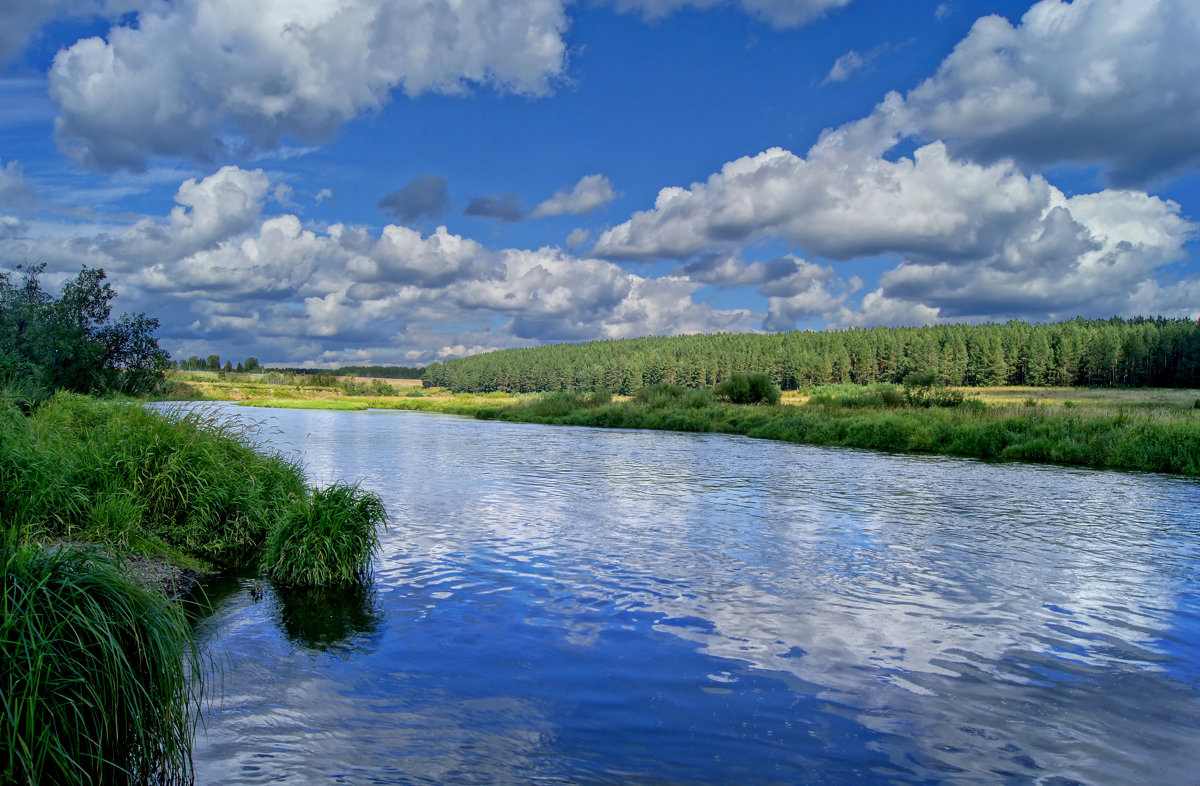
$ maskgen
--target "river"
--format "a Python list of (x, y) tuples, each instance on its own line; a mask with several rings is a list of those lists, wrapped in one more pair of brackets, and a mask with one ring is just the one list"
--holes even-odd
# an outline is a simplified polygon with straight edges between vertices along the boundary
[(1200, 774), (1200, 483), (1175, 477), (816, 448), (726, 436), (534, 426), (417, 413), (228, 409), (261, 422), (269, 445), (302, 457), (312, 481), (357, 480), (383, 497), (391, 516), (369, 589), (347, 598), (280, 593), (252, 574), (210, 584), (213, 613), (199, 625), (200, 645), (217, 666), (194, 749), (198, 783), (1047, 783), (1196, 783)]

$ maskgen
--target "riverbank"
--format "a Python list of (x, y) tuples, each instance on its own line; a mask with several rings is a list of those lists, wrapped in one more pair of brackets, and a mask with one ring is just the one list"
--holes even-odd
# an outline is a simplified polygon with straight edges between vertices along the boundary
[(713, 403), (700, 407), (659, 406), (633, 401), (598, 406), (560, 401), (554, 409), (538, 403), (516, 405), (479, 416), (514, 421), (605, 427), (727, 433), (813, 445), (862, 448), (882, 451), (1021, 461), (1096, 468), (1145, 471), (1200, 476), (1200, 411), (1151, 408), (1108, 410), (1102, 408), (986, 405), (948, 408), (903, 407), (871, 409), (841, 406), (836, 399), (827, 403), (765, 407)]
[(266, 548), (269, 559), (263, 570), (283, 591), (293, 586), (352, 586), (363, 578), (377, 545), (375, 530), (387, 520), (378, 496), (341, 483), (321, 490), (309, 487), (297, 460), (260, 447), (255, 426), (196, 408), (158, 411), (140, 404), (61, 393), (25, 411), (0, 399), (0, 565), (4, 584), (0, 612), (0, 783), (189, 782), (190, 750), (206, 668), (192, 645), (192, 623), (181, 600), (199, 575), (256, 564)]
[(1095, 388), (963, 388), (961, 407), (910, 406), (898, 386), (838, 386), (786, 392), (779, 406), (739, 406), (720, 402), (704, 390), (688, 396), (614, 400), (562, 392), (542, 395), (454, 394), (439, 390), (413, 391), (402, 397), (354, 397), (331, 394), (324, 397), (247, 399), (240, 402), (247, 406), (352, 410), (371, 409), (414, 410), (544, 424), (725, 433), (814, 445), (850, 447), (895, 452), (946, 455), (1200, 476), (1200, 411), (1195, 390)]

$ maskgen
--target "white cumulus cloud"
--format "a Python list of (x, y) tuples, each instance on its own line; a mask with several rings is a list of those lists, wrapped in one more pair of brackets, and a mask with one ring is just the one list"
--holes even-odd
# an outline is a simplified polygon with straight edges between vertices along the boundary
[(252, 149), (271, 148), (286, 134), (308, 140), (325, 140), (350, 118), (384, 105), (393, 89), (414, 96), (427, 92), (460, 93), (475, 85), (490, 85), (502, 91), (536, 95), (546, 93), (565, 67), (567, 21), (562, 0), (462, 0), (452, 3), (421, 0), (271, 0), (250, 4), (234, 0), (181, 0), (149, 7), (139, 15), (136, 26), (113, 27), (106, 38), (83, 39), (57, 55), (49, 75), (49, 92), (60, 111), (55, 127), (60, 145), (78, 161), (95, 168), (141, 167), (153, 156), (215, 157), (233, 144)]
[(434, 360), (457, 346), (469, 350), (601, 337), (746, 329), (760, 316), (743, 309), (720, 310), (691, 297), (702, 284), (675, 275), (656, 280), (630, 274), (611, 262), (576, 256), (557, 248), (495, 250), (441, 227), (428, 234), (393, 224), (377, 232), (357, 225), (307, 226), (294, 214), (263, 215), (277, 187), (263, 171), (230, 167), (179, 185), (175, 207), (161, 217), (144, 217), (123, 226), (116, 220), (93, 226), (74, 224), (67, 233), (57, 226), (0, 216), (0, 242), (6, 255), (47, 261), (53, 270), (71, 270), (82, 264), (109, 270), (126, 307), (150, 312), (161, 318), (164, 346), (185, 354), (195, 351), (197, 333), (212, 345), (225, 340), (253, 343), (249, 353), (289, 361), (369, 357), (407, 363)]
[(654, 207), (603, 233), (593, 249), (597, 256), (623, 259), (684, 258), (708, 249), (740, 245), (764, 237), (780, 237), (811, 254), (841, 259), (892, 252), (948, 256), (978, 256), (1047, 203), (1050, 186), (1039, 177), (1027, 178), (1008, 163), (985, 166), (950, 159), (943, 145), (935, 142), (895, 161), (847, 147), (830, 136), (803, 158), (779, 147), (730, 162), (706, 181), (687, 188), (671, 187), (660, 191)]
[(617, 194), (608, 178), (599, 173), (583, 177), (571, 190), (559, 190), (549, 199), (537, 206), (533, 212), (532, 216), (548, 216), (568, 214), (586, 215), (617, 198)]
[(1031, 168), (1066, 163), (1104, 165), (1117, 185), (1141, 184), (1200, 164), (1200, 63), (1195, 44), (1200, 40), (1200, 5), (1192, 0), (1042, 0), (1031, 7), (1016, 26), (1000, 16), (982, 17), (931, 77), (907, 94), (900, 117), (900, 131), (928, 139), (943, 139), (956, 154), (991, 162), (1008, 156)]
[[(834, 313), (839, 324), (869, 324), (956, 319), (1022, 318), (1045, 319), (1152, 312), (1179, 314), (1177, 286), (1159, 286), (1159, 271), (1184, 257), (1184, 246), (1194, 235), (1197, 226), (1182, 216), (1179, 204), (1137, 191), (1111, 189), (1069, 198), (1042, 177), (1022, 174), (1010, 160), (983, 165), (951, 157), (943, 142), (930, 143), (895, 161), (883, 157), (896, 138), (881, 143), (871, 118), (825, 135), (805, 158), (778, 148), (728, 163), (704, 183), (662, 189), (652, 210), (640, 212), (600, 236), (592, 253), (605, 258), (643, 260), (662, 258), (692, 259), (681, 269), (701, 281), (755, 284), (769, 299), (767, 326), (778, 329), (791, 325), (797, 316)], [(850, 286), (826, 287), (813, 277), (790, 293), (771, 292), (773, 277), (766, 268), (740, 267), (727, 258), (748, 244), (762, 239), (781, 240), (807, 253), (839, 260), (892, 255), (904, 260), (881, 277), (878, 290), (865, 296), (858, 314), (843, 303)]]
[(25, 179), (19, 161), (10, 161), (6, 164), (0, 161), (0, 207), (22, 207), (29, 204), (33, 196), (33, 189)]

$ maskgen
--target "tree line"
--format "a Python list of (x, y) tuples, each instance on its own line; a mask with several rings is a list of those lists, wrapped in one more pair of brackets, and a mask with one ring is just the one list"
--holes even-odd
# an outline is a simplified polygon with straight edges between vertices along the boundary
[(168, 367), (173, 370), (190, 371), (201, 371), (249, 373), (261, 373), (266, 371), (255, 357), (248, 357), (243, 361), (239, 361), (235, 367), (232, 362), (228, 360), (222, 365), (220, 356), (212, 353), (202, 360), (196, 354), (180, 361), (171, 360)]
[(1104, 320), (1076, 319), (1059, 323), (1033, 324), (1017, 321), (976, 325), (955, 324), (910, 328), (875, 328), (817, 332), (801, 331), (773, 334), (706, 334), (598, 341), (504, 350), (430, 364), (421, 376), (425, 386), (446, 388), (456, 392), (525, 392), (606, 390), (623, 395), (635, 395), (643, 387), (666, 382), (694, 388), (710, 388), (738, 373), (764, 373), (785, 390), (835, 383), (901, 383), (910, 373), (933, 374), (944, 384), (954, 386), (1080, 386), (1197, 387), (1200, 383), (1200, 321), (1159, 317), (1115, 318)]
[(170, 360), (167, 367), (172, 370), (250, 373), (260, 373), (273, 372), (306, 375), (348, 376), (387, 379), (420, 379), (423, 372), (423, 368), (400, 366), (344, 366), (332, 369), (322, 368), (267, 366), (261, 365), (258, 359), (252, 356), (234, 365), (232, 361), (227, 360), (222, 364), (220, 354), (211, 354), (202, 359), (197, 354), (180, 361)]
[(276, 371), (285, 371), (300, 374), (315, 374), (326, 373), (335, 376), (349, 376), (386, 379), (420, 379), (424, 368), (400, 366), (384, 366), (376, 365), (370, 366), (354, 365), (352, 366), (342, 366), (334, 369), (292, 368), (270, 368)]

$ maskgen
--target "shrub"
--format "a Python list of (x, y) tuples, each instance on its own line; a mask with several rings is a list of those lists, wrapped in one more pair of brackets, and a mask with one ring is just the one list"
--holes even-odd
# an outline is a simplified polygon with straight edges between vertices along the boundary
[(397, 388), (380, 379), (376, 378), (367, 383), (351, 379), (347, 379), (337, 384), (348, 396), (355, 396), (393, 397), (399, 395)]
[(200, 686), (196, 654), (190, 643), (190, 626), (178, 604), (129, 580), (116, 560), (96, 552), (65, 546), (17, 545), (15, 531), (8, 532), (3, 545), (3, 606), (0, 610), (0, 775), (2, 783), (158, 783), (191, 782), (190, 747), (197, 717)]
[(386, 526), (387, 516), (382, 500), (375, 494), (345, 483), (335, 483), (324, 489), (314, 491), (309, 498), (299, 503), (271, 529), (265, 544), (263, 556), (266, 573), (274, 580), (286, 586), (321, 586), (350, 585), (362, 579), (368, 571), (370, 561), (378, 547), (377, 526)]
[(855, 386), (830, 386), (815, 393), (809, 399), (808, 404), (815, 406), (833, 406), (849, 409), (870, 409), (897, 408), (905, 406), (907, 399), (903, 391), (893, 386), (880, 384), (867, 388)]
[(593, 391), (586, 398), (587, 404), (592, 407), (604, 406), (611, 403), (613, 398), (612, 394), (609, 390), (601, 388)]
[(635, 400), (656, 409), (673, 407), (686, 394), (687, 390), (681, 386), (669, 383), (663, 382), (641, 388), (635, 396)]
[(530, 411), (537, 415), (544, 417), (562, 417), (578, 408), (581, 404), (575, 393), (564, 391), (544, 394), (530, 405)]
[(737, 372), (728, 379), (718, 384), (714, 389), (715, 394), (720, 398), (735, 404), (777, 404), (781, 397), (781, 392), (766, 373), (758, 373), (748, 374)]
[(391, 397), (399, 395), (399, 390), (394, 386), (380, 379), (376, 378), (371, 381), (368, 391), (369, 395), (383, 397)]

